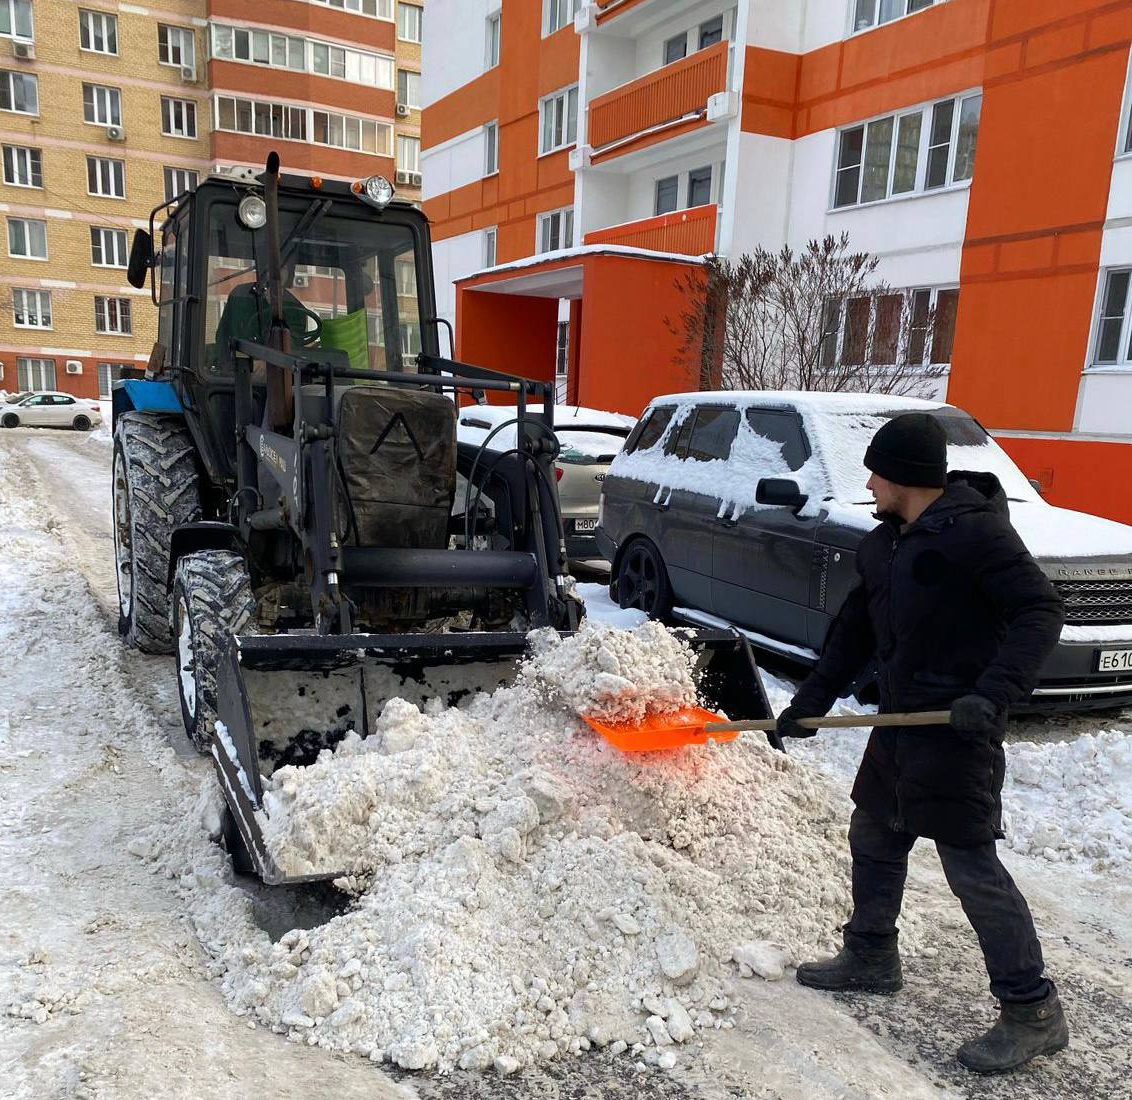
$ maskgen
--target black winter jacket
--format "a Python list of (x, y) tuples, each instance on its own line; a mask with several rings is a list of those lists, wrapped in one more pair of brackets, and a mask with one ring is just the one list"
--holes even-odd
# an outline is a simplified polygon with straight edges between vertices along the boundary
[[(1006, 709), (1030, 696), (1045, 660), (1057, 643), (1064, 617), (1063, 603), (1010, 524), (1005, 493), (992, 473), (951, 473), (945, 493), (910, 526), (888, 518), (861, 540), (856, 563), (860, 576), (830, 628), (819, 662), (792, 701), (810, 715), (824, 715), (874, 657), (878, 663), (881, 712), (948, 709), (956, 698), (974, 691)], [(948, 725), (873, 730), (851, 794), (856, 805), (900, 830), (959, 846), (980, 845), (1001, 836), (1001, 790), (1006, 762), (1000, 740), (972, 745), (959, 737)]]

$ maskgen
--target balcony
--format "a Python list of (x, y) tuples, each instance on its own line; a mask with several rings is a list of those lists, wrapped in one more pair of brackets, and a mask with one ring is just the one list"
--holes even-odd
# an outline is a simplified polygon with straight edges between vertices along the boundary
[(723, 41), (619, 87), (592, 100), (588, 108), (588, 143), (597, 154), (607, 147), (648, 131), (698, 115), (705, 116), (709, 98), (728, 89), (729, 42)]
[(585, 245), (608, 244), (648, 249), (654, 251), (694, 256), (699, 256), (714, 252), (716, 247), (717, 205), (709, 204), (588, 233), (583, 240)]

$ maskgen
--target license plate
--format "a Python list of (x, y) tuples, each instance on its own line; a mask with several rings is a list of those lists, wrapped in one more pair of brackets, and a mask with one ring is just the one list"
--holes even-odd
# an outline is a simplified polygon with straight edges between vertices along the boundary
[(1108, 650), (1099, 652), (1098, 672), (1127, 672), (1132, 671), (1132, 648), (1123, 650)]
[(597, 522), (597, 518), (587, 519), (580, 518), (573, 520), (574, 528), (575, 533), (592, 532), (596, 530)]

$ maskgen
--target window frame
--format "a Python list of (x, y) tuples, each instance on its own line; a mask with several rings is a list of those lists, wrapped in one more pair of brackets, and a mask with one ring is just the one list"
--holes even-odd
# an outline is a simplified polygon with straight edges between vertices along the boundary
[[(575, 214), (573, 204), (539, 213), (536, 222), (536, 254), (542, 255), (552, 252), (560, 251), (574, 247), (573, 241), (575, 226)], [(558, 240), (557, 247), (543, 249), (544, 226), (552, 225), (555, 218), (559, 219), (557, 232)], [(570, 240), (568, 244), (563, 244), (568, 219)]]
[(502, 9), (498, 8), (485, 17), (485, 59), (484, 72), (497, 68), (500, 63), (501, 57), (502, 31)]
[[(126, 269), (128, 265), (129, 251), (129, 242), (126, 230), (116, 227), (90, 225), (91, 253), (91, 265), (99, 268)], [(111, 239), (115, 242), (112, 248), (106, 249), (107, 234), (111, 235)], [(113, 253), (114, 258), (121, 262), (107, 262), (106, 257), (108, 252)], [(96, 239), (98, 253), (102, 254), (102, 259), (96, 259)]]
[[(398, 170), (415, 174), (421, 174), (420, 162), (421, 152), (420, 137), (412, 134), (396, 134), (396, 166)], [(413, 147), (415, 143), (415, 151), (412, 159), (416, 166), (411, 166), (403, 158), (402, 151), (404, 144)]]
[[(40, 103), (38, 93), (38, 75), (34, 73), (25, 73), (14, 70), (0, 69), (0, 80), (7, 78), (9, 102), (13, 105), (8, 107), (0, 106), (0, 112), (23, 115), (30, 117), (40, 117)], [(17, 80), (30, 82), (30, 86), (33, 90), (35, 104), (33, 110), (20, 110), (15, 106), (16, 100), (15, 88)]]
[[(161, 135), (186, 140), (196, 141), (199, 135), (198, 118), (198, 106), (196, 100), (172, 96), (160, 96)], [(191, 132), (180, 132), (173, 127), (178, 106), (181, 114), (181, 130), (186, 131), (191, 129)]]
[[(396, 32), (398, 40), (420, 45), (423, 40), (423, 6), (405, 2), (405, 0), (397, 0), (396, 9)], [(401, 16), (402, 9), (411, 9), (417, 12), (415, 19), (417, 30), (417, 38), (409, 37), (402, 33), (403, 30)]]
[[(7, 223), (7, 253), (10, 258), (27, 261), (42, 262), (49, 262), (50, 258), (49, 235), (46, 219), (32, 218), (8, 214), (6, 219)], [(12, 251), (12, 224), (20, 224), (25, 227), (23, 231), (25, 245), (30, 246), (31, 240), (27, 227), (34, 224), (43, 226), (43, 245), (44, 251), (42, 256), (36, 255), (29, 252), (25, 254), (17, 253)]]
[[(293, 105), (275, 100), (266, 100), (228, 93), (214, 93), (211, 98), (214, 130), (261, 138), (272, 138), (331, 148), (389, 159), (395, 155), (394, 126), (390, 122), (327, 109)], [(256, 129), (257, 107), (266, 113), (273, 125), (277, 108), (288, 132), (296, 119), (302, 119), (302, 137), (296, 137), (289, 133), (276, 134), (271, 131), (261, 132)], [(246, 105), (251, 123), (251, 129), (241, 129), (239, 124), (243, 111), (242, 105)], [(359, 136), (359, 147), (354, 147), (347, 142), (348, 130), (356, 129)], [(372, 128), (374, 150), (363, 148), (368, 127)], [(327, 141), (319, 140), (315, 136), (322, 124), (320, 116), (325, 118)], [(232, 126), (225, 123), (223, 116), (227, 102), (232, 104)], [(337, 132), (343, 140), (340, 144), (330, 140)], [(383, 146), (380, 141), (383, 136), (386, 140)]]
[(546, 38), (572, 25), (579, 9), (579, 0), (543, 0), (542, 38)]
[[(864, 34), (918, 14), (947, 1), (944, 0), (900, 0), (904, 10), (899, 14), (882, 21), (879, 18), (884, 0), (873, 0), (874, 19), (866, 24), (858, 24), (857, 11), (860, 5), (860, 0), (848, 0), (848, 37)], [(919, 3), (923, 6), (908, 10), (912, 3)]]
[[(34, 6), (30, 0), (0, 0), (0, 7), (7, 7), (9, 14), (9, 31), (0, 31), (0, 37), (9, 39), (15, 42), (35, 42)], [(27, 23), (29, 30), (27, 34), (19, 33), (17, 11), (21, 7), (27, 17)]]
[[(79, 8), (79, 47), (81, 52), (88, 52), (104, 56), (120, 56), (119, 43), (119, 21), (116, 13), (102, 10)], [(102, 23), (102, 36), (105, 41), (113, 40), (113, 49), (98, 49), (93, 43), (95, 39), (94, 23)], [(84, 33), (91, 45), (83, 45)]]
[(498, 226), (492, 226), (484, 229), (483, 252), (483, 268), (492, 268), (498, 265)]
[(499, 130), (498, 119), (489, 122), (484, 125), (484, 143), (485, 147), (484, 164), (484, 179), (498, 174), (500, 170), (499, 155)]
[[(576, 146), (579, 111), (579, 85), (574, 82), (539, 99), (539, 126), (538, 131), (539, 157), (551, 155)], [(548, 112), (552, 110), (556, 113), (551, 124), (551, 138), (558, 127), (557, 108), (558, 103), (562, 103), (562, 117), (561, 122), (562, 142), (545, 147), (547, 126), (546, 117)], [(573, 105), (572, 126), (571, 123), (571, 101)]]
[[(54, 357), (32, 356), (16, 356), (18, 392), (25, 389), (36, 390), (54, 390), (57, 384), (56, 361)], [(45, 384), (41, 385), (30, 384), (32, 380), (32, 372), (40, 372), (40, 379)], [(23, 376), (30, 383), (26, 386), (20, 384), (21, 371), (26, 372)], [(48, 382), (48, 370), (51, 374)]]
[[(82, 85), (84, 124), (106, 128), (110, 126), (123, 126), (122, 115), (122, 102), (121, 89), (113, 86), (83, 80)], [(91, 90), (90, 106), (92, 114), (98, 115), (99, 99), (99, 92), (106, 93), (106, 105), (109, 110), (109, 117), (105, 120), (87, 117), (87, 88)], [(116, 101), (117, 107), (117, 118), (113, 118), (114, 114), (112, 107)]]
[[(822, 348), (819, 354), (822, 366), (840, 363), (876, 368), (901, 367), (908, 369), (950, 370), (953, 356), (960, 286), (957, 282), (929, 286), (889, 287), (883, 295), (853, 295), (848, 302), (868, 301), (869, 312), (862, 338), (862, 356), (859, 362), (850, 363), (844, 357), (850, 313), (845, 299), (830, 299), (823, 308)], [(895, 296), (902, 298), (900, 311), (896, 319), (896, 362), (874, 362), (879, 300)], [(955, 315), (948, 337), (952, 354), (946, 359), (936, 360), (936, 342), (940, 335), (940, 317), (939, 302), (942, 295), (955, 296)], [(926, 316), (930, 323), (924, 327), (924, 343), (921, 357), (916, 362), (908, 359), (912, 339), (917, 295), (929, 294)], [(837, 330), (830, 329), (828, 319), (831, 305), (836, 308)], [(826, 343), (833, 337), (832, 349), (827, 358)]]
[[(680, 210), (680, 176), (678, 174), (655, 179), (654, 184), (654, 217), (660, 217)], [(671, 185), (673, 189), (672, 201), (673, 205), (670, 209), (661, 210), (661, 185)]]
[[(418, 111), (422, 109), (423, 94), (422, 75), (420, 71), (397, 66), (396, 70), (397, 92), (397, 102), (406, 106), (413, 110)], [(415, 97), (409, 95), (410, 87), (414, 82), (410, 78), (414, 77), (417, 90)], [(402, 76), (406, 77), (405, 84), (405, 95), (402, 99)]]
[[(124, 158), (116, 158), (87, 154), (86, 158), (87, 166), (87, 194), (94, 197), (119, 199), (124, 201), (127, 197), (126, 182), (126, 163)], [(119, 166), (120, 171), (115, 171), (112, 167), (111, 178), (114, 183), (120, 176), (122, 187), (122, 194), (117, 194), (112, 191), (96, 191), (90, 189), (91, 170), (92, 164), (97, 166), (104, 163), (113, 166)], [(100, 182), (102, 177), (101, 171), (97, 171), (97, 175)]]
[[(1118, 265), (1102, 268), (1099, 274), (1091, 343), (1086, 370), (1110, 373), (1132, 371), (1132, 265)], [(1115, 315), (1104, 314), (1110, 280), (1117, 275), (1124, 275), (1128, 277), (1125, 291), (1121, 324), (1117, 340), (1117, 357), (1113, 360), (1099, 360), (1103, 324)]]
[[(833, 152), (833, 168), (827, 213), (841, 212), (901, 200), (958, 190), (971, 186), (981, 121), (983, 90), (978, 88), (968, 90), (855, 122), (836, 131)], [(884, 196), (864, 200), (871, 133), (886, 122), (890, 122)], [(944, 184), (927, 186), (931, 149), (943, 147), (932, 142), (936, 111), (947, 102), (953, 105)], [(899, 161), (900, 140), (905, 120), (917, 116), (919, 120), (914, 184), (909, 190), (895, 191)], [(962, 120), (966, 104), (977, 99), (980, 126), (976, 129), (970, 176), (955, 179), (962, 128)], [(839, 203), (841, 175), (849, 171), (857, 172), (855, 200)], [(855, 163), (842, 164), (845, 143), (849, 136), (860, 132), (860, 157)]]
[[(94, 295), (95, 331), (98, 335), (107, 335), (129, 337), (133, 337), (133, 315), (131, 298), (121, 295)], [(115, 303), (114, 309), (116, 313), (119, 327), (113, 328), (109, 327), (111, 312), (111, 303)], [(104, 320), (107, 327), (99, 327)], [(121, 327), (124, 317), (125, 327)]]
[[(167, 202), (174, 200), (178, 195), (191, 192), (199, 185), (200, 175), (199, 170), (195, 169), (180, 168), (173, 166), (163, 166), (163, 181), (165, 189), (165, 198)], [(190, 175), (196, 178), (191, 186), (179, 191), (173, 191), (170, 185), (174, 182), (174, 177), (176, 173)]]
[[(4, 143), (0, 149), (0, 162), (2, 162), (2, 180), (5, 185), (29, 189), (43, 189), (43, 150), (38, 147)], [(18, 167), (18, 153), (28, 154), (25, 159), (29, 178), (32, 182), (24, 183), (15, 178)], [(36, 174), (32, 155), (38, 162), (38, 183), (34, 182)], [(9, 162), (12, 166), (13, 176), (9, 177)]]
[[(158, 52), (159, 64), (175, 68), (189, 68), (196, 72), (197, 67), (196, 58), (196, 36), (193, 28), (180, 25), (158, 22)], [(189, 60), (174, 61), (161, 57), (163, 49), (167, 55), (172, 48), (169, 32), (174, 32), (180, 40), (180, 48), (183, 54), (186, 40), (188, 42)], [(165, 42), (161, 41), (164, 32)]]
[[(49, 331), (53, 329), (53, 321), (54, 317), (52, 295), (50, 289), (19, 287), (12, 287), (12, 322), (14, 328), (28, 330)], [(26, 297), (33, 294), (36, 298), (35, 314), (38, 320), (44, 316), (43, 301), (46, 300), (46, 324), (31, 324), (17, 320), (17, 295), (24, 296), (24, 306), (22, 311), (26, 316), (28, 312)]]
[[(121, 379), (121, 372), (126, 369), (133, 369), (135, 364), (122, 361), (106, 361), (98, 360), (96, 364), (96, 373), (99, 386), (99, 400), (110, 400), (113, 392), (113, 384)], [(104, 371), (109, 383), (104, 391), (102, 385)]]

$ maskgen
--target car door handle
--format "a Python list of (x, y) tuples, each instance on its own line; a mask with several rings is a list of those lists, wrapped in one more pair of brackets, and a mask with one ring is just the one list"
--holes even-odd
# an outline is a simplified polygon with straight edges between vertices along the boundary
[(738, 525), (738, 521), (733, 519), (718, 519), (714, 521), (716, 526), (726, 528), (733, 528)]
[(669, 510), (670, 506), (669, 502), (653, 502), (653, 506), (655, 510), (661, 511), (665, 511)]

